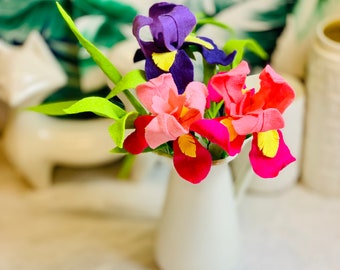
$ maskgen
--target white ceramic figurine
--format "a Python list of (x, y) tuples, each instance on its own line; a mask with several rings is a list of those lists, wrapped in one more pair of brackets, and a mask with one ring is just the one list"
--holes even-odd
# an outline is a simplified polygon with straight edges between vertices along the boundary
[(122, 156), (108, 153), (114, 146), (107, 129), (112, 122), (108, 119), (73, 120), (69, 119), (60, 119), (28, 111), (24, 109), (28, 106), (38, 105), (45, 98), (66, 83), (66, 76), (43, 39), (38, 32), (32, 32), (22, 46), (14, 46), (0, 42), (0, 98), (9, 105), (11, 109), (2, 136), (3, 149), (8, 159), (24, 178), (34, 187), (39, 188), (51, 185), (53, 174), (53, 168), (57, 165), (86, 166), (103, 164), (117, 160)]

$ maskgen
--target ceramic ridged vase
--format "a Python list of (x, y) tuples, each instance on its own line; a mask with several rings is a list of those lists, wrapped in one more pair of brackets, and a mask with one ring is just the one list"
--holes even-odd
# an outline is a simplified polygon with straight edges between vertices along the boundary
[(161, 270), (228, 270), (233, 268), (237, 263), (240, 253), (239, 227), (237, 218), (236, 203), (232, 176), (229, 166), (229, 159), (225, 159), (217, 162), (213, 165), (209, 174), (200, 184), (192, 184), (181, 178), (173, 168), (170, 175), (168, 191), (165, 202), (163, 214), (161, 218), (156, 239), (155, 254), (157, 263)]
[(305, 140), (302, 173), (302, 180), (304, 184), (324, 194), (331, 195), (340, 195), (340, 122), (339, 118), (340, 114), (340, 17), (324, 20), (318, 25), (315, 40), (311, 48), (307, 68), (306, 82), (307, 96), (307, 102)]

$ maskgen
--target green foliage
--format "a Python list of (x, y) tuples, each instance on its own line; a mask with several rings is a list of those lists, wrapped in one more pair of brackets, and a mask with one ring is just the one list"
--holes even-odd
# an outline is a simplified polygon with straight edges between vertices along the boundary
[(106, 98), (98, 97), (87, 97), (80, 100), (73, 104), (68, 108), (64, 109), (64, 111), (68, 114), (74, 114), (84, 112), (92, 112), (99, 116), (109, 118), (116, 120), (118, 120), (125, 116), (126, 114), (125, 110), (124, 110), (107, 99)]
[(97, 49), (95, 45), (94, 45), (82, 35), (79, 31), (71, 18), (58, 2), (56, 2), (56, 4), (61, 14), (71, 30), (77, 38), (81, 44), (89, 53), (93, 59), (101, 69), (114, 84), (115, 82), (115, 84), (119, 82), (121, 78), (121, 74), (113, 64)]
[(66, 115), (65, 109), (69, 108), (72, 105), (78, 101), (65, 101), (63, 102), (57, 102), (49, 104), (44, 104), (28, 108), (28, 110), (44, 114), (52, 116), (57, 116)]
[(136, 86), (142, 83), (146, 82), (145, 71), (141, 70), (132, 70), (123, 77), (115, 86), (107, 97), (107, 98), (111, 98), (115, 96), (121, 92), (127, 89), (132, 89), (136, 88)]
[(123, 148), (123, 144), (125, 136), (125, 129), (127, 128), (131, 128), (133, 127), (133, 123), (136, 118), (138, 114), (139, 113), (131, 111), (133, 112), (126, 113), (122, 118), (116, 120), (109, 128), (109, 132), (111, 137), (117, 146), (118, 147)]
[(231, 39), (226, 42), (226, 43), (223, 49), (226, 53), (230, 53), (234, 51), (235, 49), (237, 52), (235, 58), (232, 64), (232, 68), (238, 65), (244, 58), (244, 54), (246, 50), (248, 50), (259, 56), (259, 57), (263, 59), (267, 59), (268, 55), (264, 49), (260, 46), (258, 42), (253, 39), (246, 39), (242, 40), (236, 39)]
[(233, 29), (229, 26), (217, 20), (212, 17), (203, 17), (205, 18), (198, 19), (196, 26), (198, 28), (204, 25), (213, 25), (217, 27), (221, 28), (229, 32), (230, 34), (235, 35), (235, 33)]

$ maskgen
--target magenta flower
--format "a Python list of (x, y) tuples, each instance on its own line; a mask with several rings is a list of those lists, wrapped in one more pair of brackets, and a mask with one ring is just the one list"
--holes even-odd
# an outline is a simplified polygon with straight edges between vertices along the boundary
[(295, 95), (290, 86), (268, 65), (260, 74), (260, 89), (256, 93), (255, 89), (246, 89), (245, 84), (246, 78), (249, 72), (249, 68), (247, 62), (241, 62), (239, 66), (229, 72), (220, 73), (212, 77), (209, 83), (209, 100), (217, 101), (224, 100), (225, 116), (220, 118), (220, 123), (228, 128), (231, 143), (235, 142), (240, 148), (243, 145), (239, 143), (244, 139), (247, 134), (253, 134), (252, 148), (249, 155), (251, 163), (255, 172), (262, 177), (276, 177), (280, 170), (295, 160), (295, 159), (290, 153), (283, 139), (280, 129), (284, 127), (284, 122), (282, 114), (293, 100)]
[[(149, 17), (137, 15), (133, 23), (133, 33), (137, 40), (141, 48), (135, 55), (135, 61), (145, 59), (145, 71), (148, 80), (157, 77), (163, 73), (171, 72), (180, 94), (182, 93), (189, 82), (193, 81), (194, 74), (193, 65), (185, 50), (189, 49), (189, 45), (194, 45), (195, 49), (200, 51), (207, 62), (211, 64), (217, 64), (228, 65), (234, 60), (235, 52), (227, 55), (214, 44), (211, 39), (197, 37), (190, 34), (196, 24), (196, 18), (187, 7), (170, 3), (162, 2), (153, 5), (149, 10)], [(141, 37), (140, 31), (145, 26), (149, 27), (152, 37), (152, 41), (144, 41)]]

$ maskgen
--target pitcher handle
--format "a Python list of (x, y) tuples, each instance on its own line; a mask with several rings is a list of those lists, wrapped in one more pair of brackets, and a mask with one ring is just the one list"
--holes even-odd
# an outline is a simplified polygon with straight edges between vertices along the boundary
[(244, 196), (246, 191), (250, 184), (254, 176), (254, 173), (251, 166), (249, 162), (248, 154), (250, 150), (252, 138), (248, 138), (244, 143), (241, 153), (230, 163), (232, 171), (234, 181), (234, 185), (235, 199), (236, 204), (239, 204), (242, 200)]
[(248, 167), (243, 174), (238, 177), (234, 179), (235, 199), (236, 204), (238, 205), (242, 200), (246, 192), (246, 191), (250, 184), (254, 176), (253, 170), (252, 170), (251, 166), (248, 166)]

